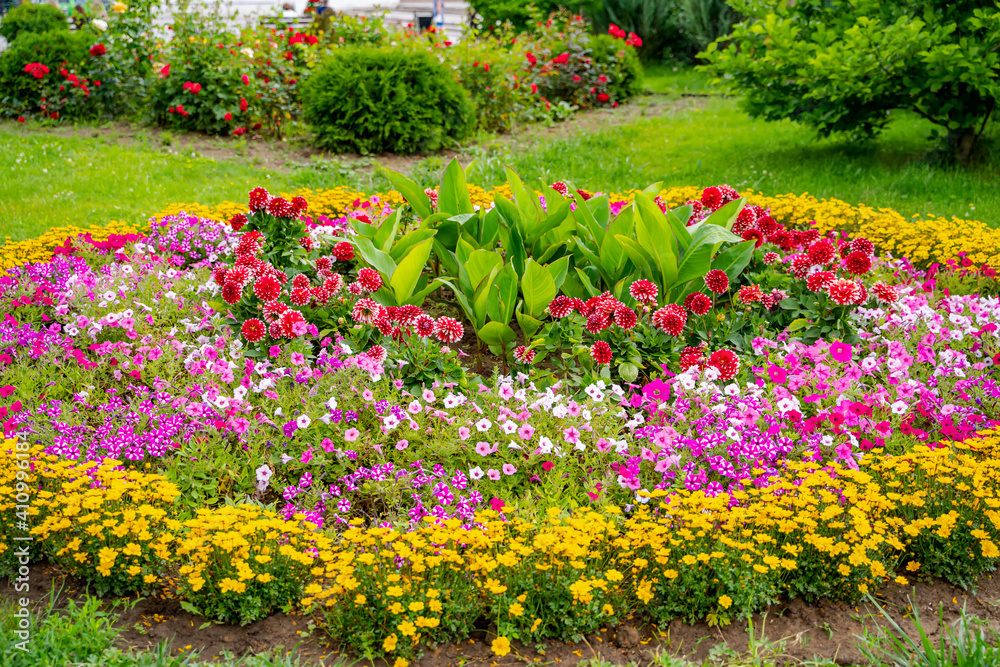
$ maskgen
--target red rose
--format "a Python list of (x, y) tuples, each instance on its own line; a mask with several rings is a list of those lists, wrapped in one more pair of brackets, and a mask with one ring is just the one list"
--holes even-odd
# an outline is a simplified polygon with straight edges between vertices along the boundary
[(248, 85), (249, 83), (249, 79), (248, 75), (244, 74), (241, 78), (242, 81), (244, 85)]
[(228, 110), (224, 116), (224, 120), (229, 121), (231, 121), (233, 117), (231, 112), (228, 112)]
[(605, 102), (609, 101), (610, 97), (607, 93), (601, 93), (597, 95), (597, 98), (598, 102)]
[(240, 109), (241, 113), (246, 111), (248, 107), (248, 103), (247, 102), (244, 98), (240, 98)]
[(17, 120), (18, 120), (19, 123), (23, 123), (25, 122), (25, 118), (23, 116), (19, 116)]
[(92, 46), (89, 50), (90, 54), (94, 56), (100, 56), (106, 54), (106, 48), (101, 42)]

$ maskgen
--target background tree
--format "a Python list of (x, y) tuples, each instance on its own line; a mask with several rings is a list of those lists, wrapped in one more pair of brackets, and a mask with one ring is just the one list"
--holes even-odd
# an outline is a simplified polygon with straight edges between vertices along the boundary
[(944, 128), (947, 141), (957, 159), (967, 162), (1000, 98), (1000, 7), (975, 0), (898, 0), (894, 2), (825, 0), (734, 0), (734, 7), (749, 18), (728, 37), (711, 44), (703, 55), (711, 63), (706, 67), (743, 96), (743, 106), (750, 115), (771, 120), (792, 119), (814, 127), (823, 136), (841, 132), (860, 138), (871, 138), (885, 128), (896, 109), (907, 109)]

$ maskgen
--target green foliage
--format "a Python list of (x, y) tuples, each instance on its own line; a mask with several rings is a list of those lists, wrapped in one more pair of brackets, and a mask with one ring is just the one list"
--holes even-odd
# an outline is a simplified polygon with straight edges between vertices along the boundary
[(579, 14), (589, 14), (597, 9), (600, 0), (577, 0), (570, 2), (555, 0), (475, 0), (469, 4), (479, 16), (483, 30), (498, 30), (505, 26), (521, 30), (531, 30), (542, 25), (544, 17), (560, 9), (567, 9)]
[(69, 28), (66, 15), (57, 7), (49, 4), (37, 4), (25, 2), (13, 8), (5, 15), (0, 23), (0, 37), (4, 38), (9, 42), (14, 42), (19, 35), (43, 33), (61, 31), (68, 32)]
[(361, 45), (382, 46), (387, 40), (389, 33), (384, 23), (383, 15), (373, 13), (367, 16), (357, 16), (327, 11), (320, 16), (315, 16), (309, 31), (323, 37), (333, 45)]
[(79, 67), (89, 59), (88, 50), (92, 43), (89, 35), (83, 32), (72, 32), (60, 30), (46, 33), (25, 33), (5, 51), (0, 54), (0, 108), (6, 116), (15, 116), (37, 107), (42, 97), (41, 90), (45, 82), (24, 71), (25, 66), (31, 63), (40, 63), (48, 67), (49, 73), (43, 78), (51, 82), (62, 78), (58, 73), (65, 62), (68, 67)]
[(596, 35), (590, 42), (591, 56), (598, 67), (608, 77), (607, 91), (612, 100), (624, 101), (642, 94), (643, 68), (637, 50), (608, 35)]
[(680, 0), (680, 11), (678, 19), (678, 25), (684, 40), (687, 44), (689, 59), (706, 48), (711, 43), (730, 34), (735, 24), (742, 20), (742, 16), (731, 7), (726, 0)]
[(452, 141), (466, 137), (474, 127), (474, 108), (468, 94), (454, 79), (451, 73), (429, 53), (406, 50), (365, 47), (350, 47), (334, 52), (302, 86), (303, 116), (313, 129), (316, 144), (324, 148), (368, 153), (391, 152), (403, 154), (440, 149)]
[[(176, 14), (173, 26), (174, 37), (158, 57), (169, 64), (169, 73), (160, 72), (151, 88), (148, 114), (153, 121), (172, 128), (216, 134), (228, 134), (238, 125), (241, 103), (251, 92), (248, 84), (244, 84), (241, 77), (250, 73), (240, 53), (236, 51), (236, 40), (219, 16), (195, 12)], [(184, 86), (192, 83), (201, 87), (196, 92)]]
[(610, 25), (614, 24), (628, 32), (633, 32), (641, 37), (643, 41), (642, 55), (648, 60), (656, 60), (668, 55), (675, 57), (684, 57), (686, 50), (685, 40), (680, 26), (680, 0), (603, 0), (594, 15), (595, 27), (602, 33), (607, 31)]
[(751, 116), (769, 120), (790, 119), (809, 125), (825, 137), (835, 132), (866, 139), (881, 133), (899, 109), (911, 110), (945, 129), (956, 157), (966, 162), (1000, 96), (1000, 56), (995, 47), (1000, 38), (1000, 9), (974, 1), (911, 0), (887, 4), (871, 0), (855, 3), (830, 3), (814, 0), (794, 3), (763, 1), (737, 3), (737, 8), (752, 19), (736, 28), (728, 45), (716, 42), (705, 51), (711, 71), (744, 97), (743, 106)]

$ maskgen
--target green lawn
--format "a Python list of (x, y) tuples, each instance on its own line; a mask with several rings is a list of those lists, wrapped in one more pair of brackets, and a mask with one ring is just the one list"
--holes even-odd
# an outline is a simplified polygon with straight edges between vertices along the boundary
[[(894, 208), (907, 215), (929, 213), (978, 219), (1000, 225), (1000, 150), (988, 151), (971, 170), (941, 166), (930, 158), (933, 145), (927, 141), (930, 125), (903, 114), (878, 141), (865, 145), (842, 140), (816, 140), (813, 132), (794, 123), (753, 121), (738, 109), (736, 100), (712, 94), (707, 76), (667, 67), (653, 67), (647, 73), (646, 88), (674, 99), (678, 107), (659, 117), (637, 117), (626, 123), (567, 139), (548, 140), (526, 150), (515, 145), (498, 151), (483, 152), (470, 179), (486, 186), (504, 182), (503, 164), (512, 165), (524, 178), (569, 179), (579, 187), (609, 191), (644, 186), (659, 179), (670, 185), (728, 183), (739, 188), (755, 188), (770, 194), (794, 192)], [(112, 139), (65, 137), (8, 123), (0, 125), (0, 237), (30, 238), (53, 226), (101, 224), (109, 220), (140, 222), (169, 202), (242, 201), (249, 189), (261, 184), (275, 191), (302, 185), (327, 186), (357, 182), (358, 175), (334, 168), (281, 174), (256, 168), (243, 159), (220, 161), (169, 154), (147, 142), (122, 144)], [(434, 158), (416, 167), (419, 171), (440, 160)], [(996, 143), (1000, 135), (995, 127), (990, 141)]]

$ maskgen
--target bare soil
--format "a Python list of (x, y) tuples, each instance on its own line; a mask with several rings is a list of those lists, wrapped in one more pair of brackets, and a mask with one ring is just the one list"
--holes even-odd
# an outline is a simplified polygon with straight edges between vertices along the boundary
[[(187, 156), (199, 156), (219, 161), (244, 161), (254, 166), (280, 173), (288, 173), (315, 160), (338, 160), (348, 167), (370, 172), (376, 164), (395, 171), (406, 172), (428, 155), (382, 155), (334, 154), (313, 148), (305, 135), (283, 140), (271, 140), (263, 136), (247, 135), (243, 138), (212, 136), (196, 133), (175, 132), (134, 123), (119, 122), (85, 126), (61, 125), (29, 128), (12, 121), (3, 122), (4, 131), (20, 134), (91, 138), (124, 146), (144, 147), (148, 149)], [(641, 118), (666, 114), (691, 105), (693, 101), (688, 98), (672, 98), (662, 95), (647, 95), (614, 109), (594, 109), (581, 112), (564, 122), (551, 125), (533, 124), (472, 144), (434, 154), (445, 161), (457, 156), (463, 164), (470, 161), (475, 146), (522, 150), (545, 141), (586, 134)]]
[[(746, 654), (751, 641), (747, 623), (743, 620), (721, 628), (702, 623), (688, 624), (676, 620), (664, 627), (654, 627), (640, 614), (620, 626), (607, 628), (576, 643), (549, 642), (543, 646), (527, 647), (515, 642), (512, 653), (502, 659), (492, 655), (489, 644), (495, 635), (488, 630), (477, 631), (468, 640), (427, 650), (413, 667), (463, 667), (470, 664), (489, 666), (556, 662), (562, 667), (572, 667), (582, 660), (599, 656), (616, 665), (635, 663), (645, 667), (658, 650), (697, 661), (705, 660), (713, 646), (724, 645), (741, 655)], [(319, 629), (309, 633), (310, 617), (277, 614), (244, 627), (215, 623), (203, 628), (204, 619), (185, 612), (178, 601), (161, 595), (142, 599), (120, 617), (122, 647), (145, 649), (168, 640), (175, 654), (198, 652), (205, 659), (228, 652), (238, 655), (254, 654), (277, 648), (292, 650), (307, 664), (322, 665), (358, 661)], [(840, 666), (865, 664), (857, 645), (861, 634), (876, 631), (879, 612), (869, 604), (850, 605), (832, 602), (812, 604), (794, 600), (773, 605), (751, 619), (756, 646), (767, 640), (778, 663), (795, 664), (802, 660), (831, 659)], [(1000, 631), (1000, 580), (1000, 570), (982, 578), (975, 595), (938, 580), (905, 587), (892, 583), (880, 591), (879, 601), (904, 627), (913, 633), (912, 621), (899, 619), (910, 612), (909, 600), (916, 600), (918, 612), (932, 640), (937, 640), (941, 631), (936, 619), (940, 604), (946, 622), (952, 623), (963, 609), (985, 621), (989, 628)], [(26, 596), (35, 601), (45, 600), (55, 586), (62, 600), (82, 597), (85, 587), (45, 565), (33, 565), (30, 573), (31, 590), (15, 596)], [(0, 587), (0, 595), (11, 598), (16, 594), (6, 581)], [(358, 664), (387, 667), (385, 662), (370, 663), (362, 660)]]

